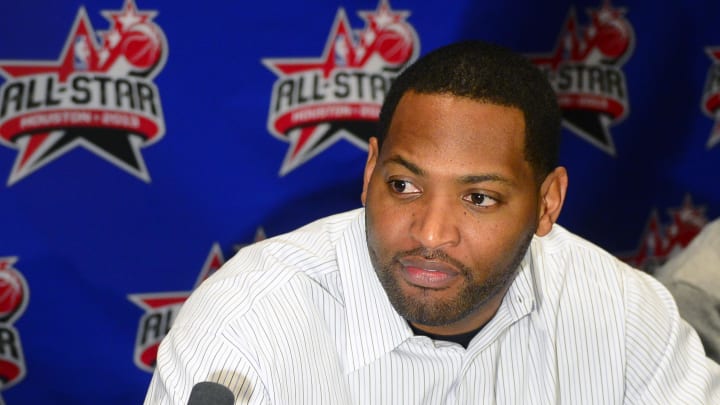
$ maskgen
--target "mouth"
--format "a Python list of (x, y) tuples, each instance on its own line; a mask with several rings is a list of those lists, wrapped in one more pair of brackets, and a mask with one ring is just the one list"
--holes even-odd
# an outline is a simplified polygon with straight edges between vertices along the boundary
[(407, 257), (398, 260), (401, 265), (400, 274), (405, 281), (412, 286), (429, 289), (439, 290), (447, 288), (461, 275), (460, 271), (450, 264), (446, 262), (433, 260), (429, 260), (419, 257)]

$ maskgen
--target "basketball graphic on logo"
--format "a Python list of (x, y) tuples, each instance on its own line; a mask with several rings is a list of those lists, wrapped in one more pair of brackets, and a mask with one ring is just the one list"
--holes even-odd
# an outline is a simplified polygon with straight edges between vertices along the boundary
[(603, 55), (611, 59), (617, 59), (626, 53), (630, 45), (630, 29), (620, 18), (610, 18), (602, 20), (595, 18), (593, 21), (593, 25), (596, 32), (594, 36), (593, 41)]
[(120, 45), (121, 52), (132, 65), (143, 70), (150, 68), (156, 64), (160, 59), (162, 51), (162, 43), (160, 34), (151, 24), (137, 24), (132, 26), (122, 34)]
[(24, 370), (15, 363), (11, 361), (0, 359), (0, 380), (4, 386), (9, 383), (15, 383), (19, 376), (24, 373)]
[(397, 65), (407, 62), (410, 58), (413, 52), (413, 37), (409, 30), (405, 25), (399, 23), (395, 23), (387, 26), (378, 33), (378, 37), (375, 41), (375, 48), (386, 62)]
[(0, 270), (0, 320), (6, 320), (12, 316), (22, 305), (25, 294), (24, 283), (19, 273), (10, 269)]

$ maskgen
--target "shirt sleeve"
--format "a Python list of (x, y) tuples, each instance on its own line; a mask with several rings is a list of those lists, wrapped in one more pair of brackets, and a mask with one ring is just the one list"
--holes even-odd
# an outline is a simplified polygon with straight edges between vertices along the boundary
[(172, 328), (170, 332), (162, 341), (157, 358), (157, 364), (145, 400), (144, 405), (170, 405), (186, 405), (194, 384), (204, 381), (216, 382), (229, 388), (234, 393), (236, 405), (260, 405), (267, 404), (265, 390), (252, 361), (237, 348), (232, 345), (222, 334), (211, 336), (205, 331), (187, 328)]
[(677, 307), (670, 294), (659, 282), (648, 275), (637, 270), (627, 268), (626, 273), (624, 290), (626, 305), (626, 385), (625, 404), (720, 404), (720, 367), (713, 361), (706, 357), (700, 340), (697, 334), (679, 315)]

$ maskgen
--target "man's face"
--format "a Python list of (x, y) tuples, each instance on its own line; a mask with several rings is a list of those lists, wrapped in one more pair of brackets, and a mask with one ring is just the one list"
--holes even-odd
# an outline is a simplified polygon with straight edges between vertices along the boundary
[(525, 122), (520, 109), (479, 102), (454, 96), (410, 92), (404, 95), (397, 107), (382, 149), (378, 153), (376, 139), (371, 140), (362, 198), (366, 207), (367, 239), (371, 258), (378, 276), (396, 310), (411, 323), (429, 332), (447, 335), (466, 332), (484, 325), (494, 314), (514, 277), (538, 224), (539, 193), (532, 168), (524, 157)]

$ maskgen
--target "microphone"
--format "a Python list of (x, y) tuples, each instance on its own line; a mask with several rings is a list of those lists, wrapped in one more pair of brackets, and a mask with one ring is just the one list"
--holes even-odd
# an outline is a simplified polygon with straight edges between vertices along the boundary
[(189, 399), (187, 405), (233, 405), (235, 401), (234, 395), (230, 389), (218, 383), (206, 381), (195, 384), (191, 390)]

